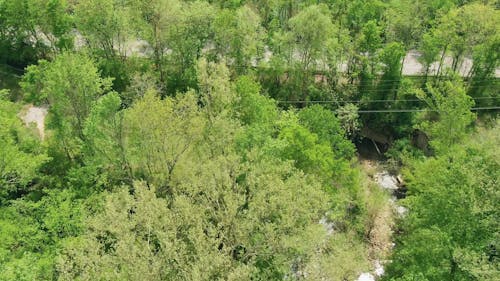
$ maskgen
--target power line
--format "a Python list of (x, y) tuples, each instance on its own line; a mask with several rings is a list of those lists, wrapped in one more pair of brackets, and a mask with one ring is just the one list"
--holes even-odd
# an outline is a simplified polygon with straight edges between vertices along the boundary
[(490, 110), (495, 110), (500, 109), (500, 107), (496, 106), (492, 107), (479, 107), (469, 109), (472, 111)]
[[(356, 84), (359, 85), (371, 85), (382, 82), (402, 82), (405, 80), (411, 80), (409, 81), (418, 80), (423, 80), (424, 78), (425, 77), (416, 76), (414, 76), (419, 78), (406, 78), (408, 77), (403, 75), (401, 79), (374, 79), (370, 81), (360, 81)], [(496, 78), (491, 78), (473, 79), (472, 77), (470, 81), (466, 80), (462, 83), (468, 84), (478, 82), (493, 82), (495, 83), (500, 79), (495, 77)], [(429, 79), (433, 79), (437, 77), (435, 76), (428, 76)], [(431, 82), (433, 81), (429, 81), (427, 82)]]
[[(383, 89), (383, 87), (388, 87), (386, 88), (393, 87), (393, 86), (389, 85), (381, 85), (385, 81), (379, 81), (381, 82), (370, 84), (357, 83), (351, 84), (345, 84), (342, 86), (354, 88), (365, 87), (369, 89), (363, 89), (361, 90), (368, 91), (387, 91), (392, 89)], [(478, 81), (467, 83), (463, 83), (465, 84), (464, 86), (468, 88), (475, 88), (483, 86), (499, 86), (499, 81), (495, 80), (476, 80)], [(395, 88), (400, 87), (398, 86), (394, 86), (394, 89)]]
[[(323, 100), (301, 101), (292, 101), (278, 100), (277, 103), (292, 104), (316, 103), (346, 103), (344, 102), (353, 103), (374, 103), (395, 102), (423, 102), (423, 100), (417, 99), (394, 99), (390, 100), (334, 100)], [(500, 99), (500, 95), (496, 97), (477, 97), (471, 99), (475, 100), (499, 99)]]
[[(439, 112), (439, 110), (427, 109), (397, 109), (393, 110), (362, 110), (356, 111), (361, 114), (366, 113), (399, 113), (420, 112)], [(469, 109), (472, 111), (495, 110), (499, 110), (500, 108), (499, 106), (495, 106), (493, 107), (477, 107)]]

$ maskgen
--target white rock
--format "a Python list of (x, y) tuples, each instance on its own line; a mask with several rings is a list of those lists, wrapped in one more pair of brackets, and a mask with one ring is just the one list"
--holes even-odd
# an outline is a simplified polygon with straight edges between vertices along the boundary
[(402, 206), (396, 206), (396, 211), (399, 215), (403, 217), (404, 216), (405, 216), (408, 211), (408, 209)]
[(379, 277), (383, 275), (385, 271), (383, 267), (380, 262), (381, 261), (376, 260), (374, 264), (375, 266), (375, 275)]
[(326, 217), (322, 217), (319, 222), (324, 228), (328, 236), (331, 236), (334, 232), (334, 224), (332, 222), (328, 222), (328, 221)]
[(375, 176), (376, 181), (381, 187), (385, 189), (396, 190), (399, 188), (397, 178), (391, 175), (387, 172), (380, 172), (382, 173), (377, 173)]
[(356, 281), (375, 281), (375, 277), (370, 273), (362, 273), (358, 278)]

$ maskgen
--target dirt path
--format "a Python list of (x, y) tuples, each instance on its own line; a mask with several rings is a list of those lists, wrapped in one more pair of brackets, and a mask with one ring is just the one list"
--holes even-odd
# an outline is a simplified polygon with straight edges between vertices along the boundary
[(44, 107), (38, 107), (31, 105), (29, 105), (28, 109), (27, 109), (25, 114), (21, 117), (24, 122), (28, 127), (31, 123), (35, 123), (39, 134), (41, 139), (43, 140), (45, 135), (45, 118), (48, 112), (48, 109)]

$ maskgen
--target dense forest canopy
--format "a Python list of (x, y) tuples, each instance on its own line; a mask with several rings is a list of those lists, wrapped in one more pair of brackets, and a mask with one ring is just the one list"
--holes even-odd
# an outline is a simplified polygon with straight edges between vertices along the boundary
[[(385, 269), (376, 278), (394, 281), (500, 280), (500, 215), (499, 94), (500, 14), (498, 1), (478, 0), (266, 0), (197, 1), (165, 0), (0, 0), (0, 280), (356, 280), (382, 263)], [(380, 168), (393, 173), (404, 193), (398, 203), (376, 183)]]

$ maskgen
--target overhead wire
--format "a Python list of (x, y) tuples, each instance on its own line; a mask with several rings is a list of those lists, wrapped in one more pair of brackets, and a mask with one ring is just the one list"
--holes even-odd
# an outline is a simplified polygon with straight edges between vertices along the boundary
[[(362, 114), (371, 113), (400, 113), (419, 112), (440, 112), (439, 110), (427, 109), (396, 109), (392, 110), (388, 109), (390, 110), (358, 110), (357, 112)], [(469, 110), (473, 111), (494, 110), (499, 110), (500, 106), (494, 106), (490, 107), (478, 107), (472, 108)]]
[[(422, 100), (418, 99), (389, 99), (387, 100), (322, 100), (300, 101), (293, 101), (279, 100), (276, 102), (281, 103), (299, 104), (310, 103), (363, 103), (374, 103), (395, 102), (423, 102)], [(500, 99), (500, 96), (496, 96), (494, 97), (472, 97), (473, 100), (479, 100), (496, 99)]]

